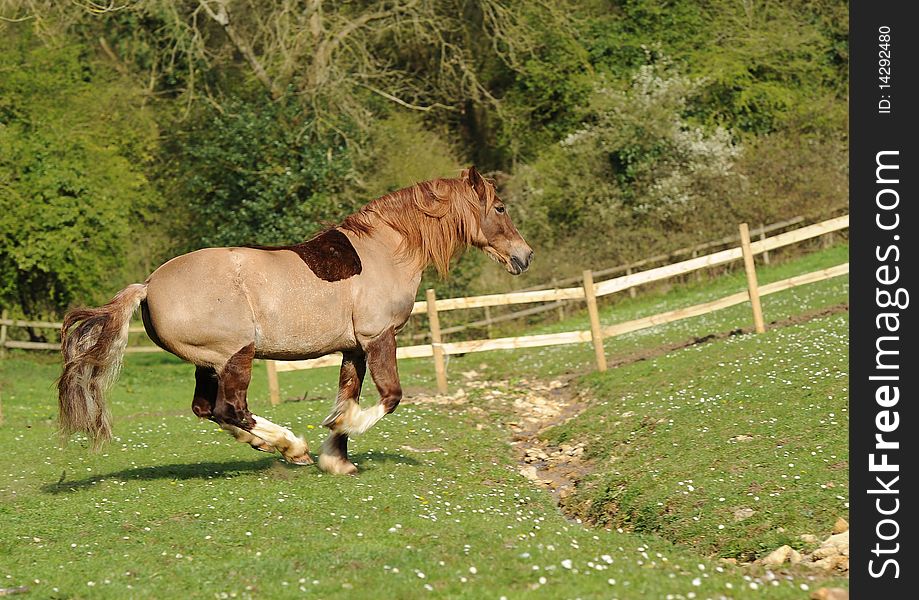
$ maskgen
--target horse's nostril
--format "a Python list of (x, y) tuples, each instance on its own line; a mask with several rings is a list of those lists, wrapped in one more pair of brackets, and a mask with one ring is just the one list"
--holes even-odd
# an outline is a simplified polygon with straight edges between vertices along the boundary
[(515, 255), (511, 255), (511, 263), (515, 268), (518, 274), (523, 272), (527, 270), (532, 256), (532, 252), (526, 256), (522, 258)]
[(528, 265), (532, 262), (534, 255), (534, 251), (531, 250), (527, 256), (526, 260), (526, 264)]

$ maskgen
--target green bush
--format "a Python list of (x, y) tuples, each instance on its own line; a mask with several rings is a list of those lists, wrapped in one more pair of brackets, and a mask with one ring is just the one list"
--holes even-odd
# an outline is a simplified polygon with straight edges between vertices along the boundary
[[(704, 228), (709, 236), (715, 231), (709, 219), (723, 219), (725, 199), (745, 189), (747, 181), (735, 166), (742, 149), (722, 127), (702, 128), (685, 117), (689, 103), (702, 84), (685, 76), (664, 60), (638, 68), (628, 87), (622, 90), (604, 79), (597, 81), (583, 125), (546, 151), (531, 164), (520, 169), (510, 186), (510, 195), (520, 203), (522, 226), (538, 245), (566, 249), (582, 254), (588, 249), (595, 266), (598, 260), (629, 260), (680, 239), (688, 239)], [(600, 231), (603, 235), (587, 235), (587, 231)]]
[(304, 240), (324, 226), (350, 213), (355, 207), (342, 191), (351, 167), (351, 157), (343, 137), (337, 133), (319, 134), (314, 116), (292, 102), (273, 102), (262, 94), (252, 98), (230, 98), (219, 108), (208, 105), (192, 116), (186, 129), (172, 141), (166, 179), (167, 193), (188, 216), (182, 232), (187, 238), (186, 249), (208, 246), (269, 245), (293, 243)]
[(157, 242), (156, 234), (149, 238), (142, 232), (148, 223), (144, 217), (158, 204), (142, 169), (149, 158), (157, 131), (151, 115), (113, 73), (98, 65), (76, 45), (56, 47), (39, 43), (29, 35), (0, 37), (0, 303), (28, 316), (55, 315), (74, 303), (98, 302), (111, 296), (116, 286), (140, 275), (138, 267)]

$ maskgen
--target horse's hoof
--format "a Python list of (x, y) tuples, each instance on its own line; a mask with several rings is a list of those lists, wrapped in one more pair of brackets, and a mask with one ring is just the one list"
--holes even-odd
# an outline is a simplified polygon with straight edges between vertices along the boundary
[(323, 471), (331, 474), (340, 475), (356, 475), (358, 471), (357, 467), (352, 463), (346, 459), (339, 457), (323, 454), (319, 456), (319, 468)]
[(314, 464), (314, 461), (308, 452), (298, 457), (283, 457), (286, 461), (292, 464), (299, 465), (310, 465)]

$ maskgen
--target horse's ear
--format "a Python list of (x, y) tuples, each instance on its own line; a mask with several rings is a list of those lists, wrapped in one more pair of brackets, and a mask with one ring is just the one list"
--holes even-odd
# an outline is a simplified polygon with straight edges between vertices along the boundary
[(466, 169), (466, 178), (471, 187), (473, 188), (482, 203), (486, 203), (486, 185), (485, 181), (479, 173), (474, 165)]

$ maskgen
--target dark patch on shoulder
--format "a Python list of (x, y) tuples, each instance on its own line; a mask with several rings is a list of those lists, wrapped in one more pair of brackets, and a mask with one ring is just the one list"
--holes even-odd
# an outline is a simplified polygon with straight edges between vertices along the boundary
[(343, 233), (336, 229), (330, 229), (305, 242), (296, 245), (276, 247), (253, 247), (259, 249), (272, 251), (283, 250), (289, 250), (295, 252), (320, 279), (331, 282), (347, 279), (362, 272), (362, 265), (360, 259), (349, 238)]

